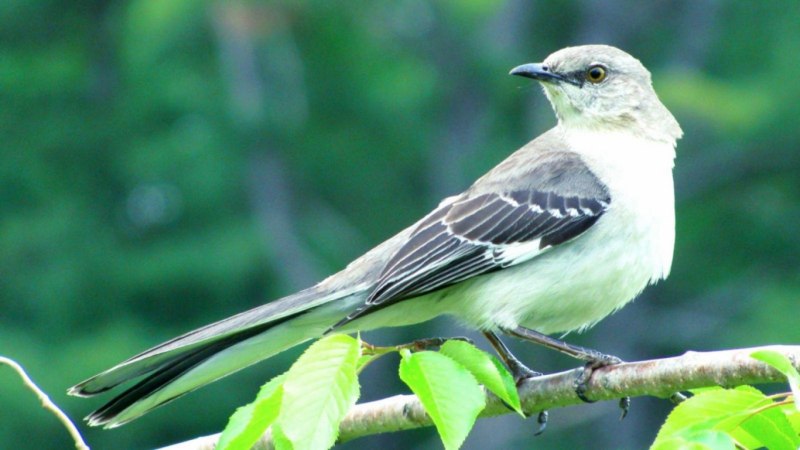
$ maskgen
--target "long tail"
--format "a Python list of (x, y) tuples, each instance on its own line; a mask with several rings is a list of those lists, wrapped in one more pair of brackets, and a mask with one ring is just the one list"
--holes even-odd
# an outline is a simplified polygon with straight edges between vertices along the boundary
[(72, 387), (67, 391), (70, 395), (91, 396), (107, 391), (124, 382), (141, 378), (140, 381), (85, 418), (90, 425), (111, 428), (122, 425), (186, 393), (322, 334), (364, 300), (361, 292), (322, 293), (312, 288), (187, 333), (150, 349)]

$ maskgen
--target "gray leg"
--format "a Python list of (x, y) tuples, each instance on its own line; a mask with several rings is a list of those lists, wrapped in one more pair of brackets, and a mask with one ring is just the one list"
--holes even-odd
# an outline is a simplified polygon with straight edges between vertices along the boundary
[(595, 368), (601, 367), (607, 365), (620, 364), (622, 360), (614, 356), (604, 354), (598, 351), (570, 344), (563, 341), (524, 327), (519, 326), (513, 329), (503, 329), (502, 331), (507, 334), (521, 339), (536, 343), (543, 346), (563, 353), (577, 359), (583, 360), (596, 366)]
[(491, 344), (500, 357), (509, 369), (514, 377), (515, 381), (518, 385), (526, 378), (531, 378), (542, 375), (542, 373), (534, 371), (526, 366), (515, 357), (495, 333), (491, 331), (485, 331), (483, 334)]
[[(587, 385), (594, 371), (598, 368), (623, 362), (620, 358), (602, 353), (598, 351), (570, 344), (563, 341), (524, 327), (519, 326), (513, 329), (503, 329), (502, 331), (509, 335), (541, 345), (568, 355), (574, 358), (586, 361), (584, 368), (580, 375), (575, 379), (575, 391), (577, 396), (583, 401), (589, 403), (594, 402), (585, 396)], [(622, 417), (626, 417), (630, 404), (630, 398), (626, 397), (620, 400), (620, 406), (622, 410)]]
[[(542, 373), (534, 371), (526, 366), (515, 357), (495, 333), (491, 331), (484, 331), (484, 335), (490, 343), (511, 372), (518, 387), (525, 379), (542, 375)], [(548, 420), (548, 411), (542, 411), (538, 414), (537, 421), (539, 427), (533, 435), (537, 436), (543, 433), (546, 428)]]

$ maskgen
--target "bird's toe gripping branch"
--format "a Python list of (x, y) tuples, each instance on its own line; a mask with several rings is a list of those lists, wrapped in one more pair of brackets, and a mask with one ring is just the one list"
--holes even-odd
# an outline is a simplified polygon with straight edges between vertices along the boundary
[[(584, 365), (582, 370), (578, 372), (575, 382), (575, 393), (584, 403), (592, 403), (595, 401), (590, 399), (585, 395), (588, 390), (588, 385), (595, 371), (600, 368), (612, 365), (620, 364), (624, 361), (615, 356), (598, 353), (594, 355), (595, 359), (589, 361)], [(621, 415), (620, 420), (624, 419), (627, 415), (632, 401), (628, 395), (620, 399), (619, 404), (621, 411)]]

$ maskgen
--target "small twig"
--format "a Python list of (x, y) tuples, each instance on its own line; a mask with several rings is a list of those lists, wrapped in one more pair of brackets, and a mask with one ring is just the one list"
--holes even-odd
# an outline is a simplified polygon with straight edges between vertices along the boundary
[(783, 398), (786, 400), (792, 401), (791, 396), (792, 398), (792, 393), (790, 392), (785, 392), (781, 393), (778, 393), (766, 396), (766, 398), (767, 398), (774, 401), (778, 399)]
[(416, 340), (408, 343), (391, 346), (378, 346), (361, 341), (363, 355), (370, 358), (360, 366), (357, 372), (359, 374), (369, 365), (373, 362), (386, 354), (398, 352), (405, 349), (413, 351), (421, 351), (433, 348), (438, 348), (448, 341), (453, 340), (462, 341), (472, 343), (470, 339), (466, 337), (451, 337), (449, 338), (439, 337)]
[(462, 341), (472, 343), (468, 337), (458, 336), (460, 337), (439, 337), (419, 339), (408, 343), (389, 346), (375, 346), (362, 340), (363, 353), (367, 355), (376, 355), (380, 356), (387, 353), (397, 352), (403, 349), (408, 349), (412, 351), (421, 351), (433, 348), (438, 348), (448, 341)]
[(74, 442), (77, 450), (89, 450), (89, 446), (86, 444), (77, 428), (69, 418), (48, 396), (48, 395), (35, 384), (20, 365), (13, 360), (0, 355), (0, 364), (4, 364), (10, 367), (17, 372), (18, 376), (23, 380), (24, 385), (30, 389), (39, 399), (45, 409), (51, 411), (62, 424), (66, 427)]

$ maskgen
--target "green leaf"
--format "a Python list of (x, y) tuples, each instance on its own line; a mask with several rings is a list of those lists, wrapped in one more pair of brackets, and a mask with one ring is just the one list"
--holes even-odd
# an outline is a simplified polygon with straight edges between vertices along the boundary
[(694, 395), (695, 395), (710, 391), (718, 391), (723, 390), (725, 389), (719, 386), (708, 386), (706, 387), (701, 387), (688, 390)]
[(800, 414), (795, 408), (791, 408), (784, 407), (783, 411), (786, 415), (787, 419), (794, 430), (796, 434), (800, 435)]
[(357, 369), (361, 369), (362, 368), (366, 365), (371, 362), (374, 357), (373, 355), (364, 355), (360, 356), (357, 362)]
[(338, 334), (324, 337), (307, 349), (288, 371), (283, 387), (283, 400), (280, 414), (277, 421), (283, 433), (296, 450), (313, 450), (330, 448), (335, 442), (339, 424), (359, 396), (359, 388), (356, 372), (356, 366), (361, 354), (360, 342), (350, 336)]
[(219, 440), (216, 447), (219, 450), (227, 450), (250, 449), (258, 439), (275, 420), (279, 413), (283, 393), (282, 384), (287, 375), (283, 374), (264, 384), (253, 402), (240, 408), (232, 415)]
[(751, 353), (751, 357), (768, 364), (778, 370), (787, 377), (788, 382), (793, 395), (796, 409), (800, 412), (800, 375), (793, 365), (790, 359), (783, 354), (772, 350), (761, 350)]
[(800, 445), (800, 437), (797, 436), (786, 416), (776, 404), (776, 406), (762, 410), (748, 418), (739, 427), (761, 443), (760, 447), (765, 447), (771, 450), (797, 450)]
[(418, 397), (433, 421), (446, 449), (453, 450), (458, 449), (473, 426), (478, 414), (485, 406), (485, 395), (473, 375), (465, 368), (450, 358), (439, 353), (428, 351), (413, 353), (401, 351), (402, 359), (399, 371), (400, 377)]
[(356, 371), (358, 375), (368, 366), (383, 355), (379, 354), (362, 354), (359, 358), (356, 365)]
[(748, 411), (771, 403), (763, 394), (742, 391), (737, 389), (732, 390), (718, 389), (699, 393), (676, 406), (670, 414), (658, 433), (656, 440), (677, 435), (680, 433), (704, 428), (710, 429), (724, 420), (740, 415), (744, 411)]
[(692, 443), (700, 448), (718, 450), (730, 450), (735, 449), (735, 444), (732, 438), (727, 433), (716, 430), (706, 430), (694, 433), (687, 436)]
[(685, 435), (676, 436), (652, 446), (650, 450), (731, 450), (735, 449), (735, 444), (732, 438), (727, 434), (721, 431), (711, 430), (706, 430)]
[(275, 422), (272, 426), (271, 430), (273, 443), (275, 450), (293, 450), (294, 448), (292, 443), (286, 436), (281, 428), (279, 423)]
[(737, 427), (729, 432), (729, 435), (738, 443), (742, 446), (747, 449), (755, 449), (762, 448), (763, 444), (761, 439), (749, 433), (746, 428), (741, 427)]
[[(736, 389), (731, 390), (721, 389), (703, 390), (675, 407), (659, 431), (651, 449), (662, 449), (666, 442), (670, 442), (677, 438), (691, 442), (691, 435), (700, 431), (713, 430), (729, 431), (736, 428), (744, 418), (747, 411), (770, 404), (769, 400), (761, 393), (753, 388), (752, 391)], [(748, 437), (752, 442), (753, 438)]]
[(516, 385), (512, 375), (502, 363), (495, 357), (479, 349), (470, 343), (458, 340), (450, 340), (440, 347), (440, 353), (449, 357), (468, 369), (477, 380), (517, 412), (524, 417)]
[(728, 433), (739, 442), (749, 448), (767, 447), (773, 450), (779, 449), (796, 450), (800, 440), (786, 416), (773, 402), (757, 389), (747, 386), (741, 386), (735, 389), (706, 390), (683, 402), (674, 409), (661, 429), (652, 448), (662, 448), (665, 442), (671, 441), (675, 438), (688, 439), (692, 435), (701, 431), (714, 430)]

